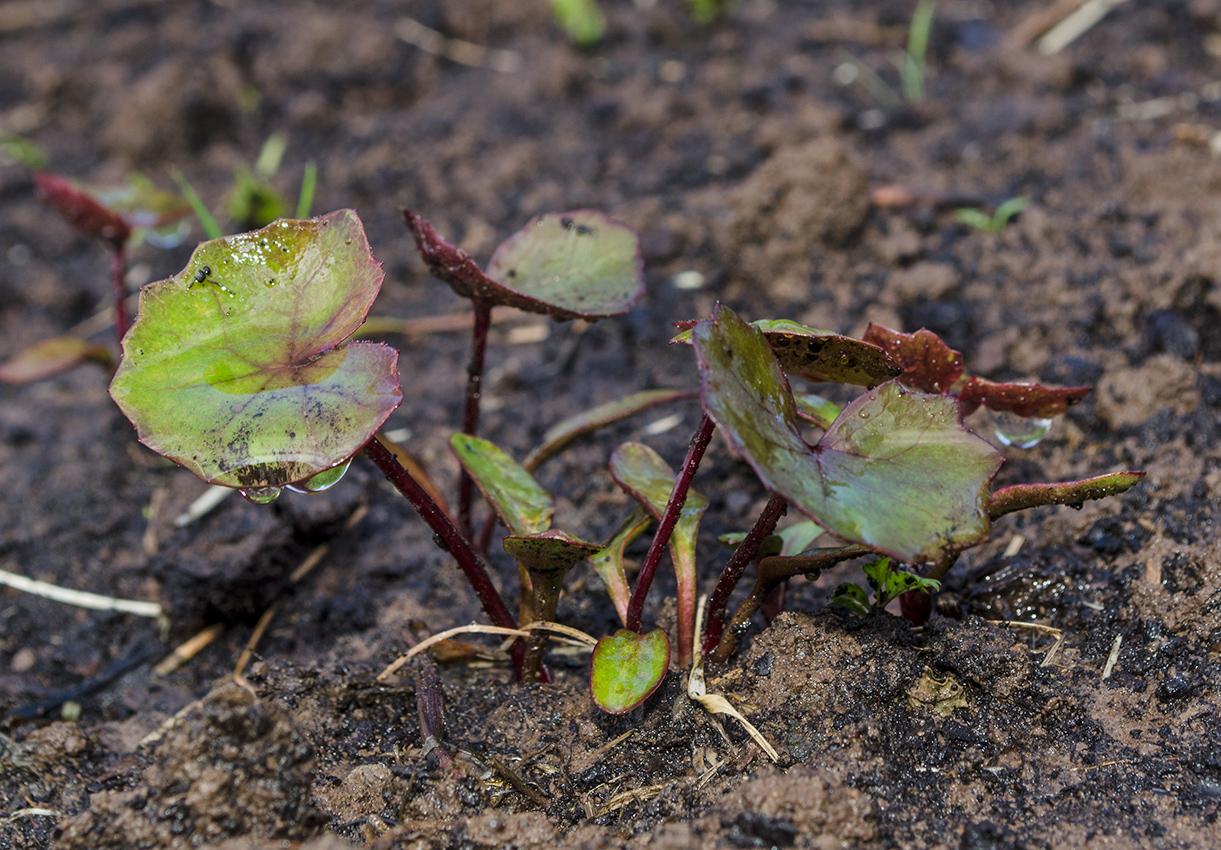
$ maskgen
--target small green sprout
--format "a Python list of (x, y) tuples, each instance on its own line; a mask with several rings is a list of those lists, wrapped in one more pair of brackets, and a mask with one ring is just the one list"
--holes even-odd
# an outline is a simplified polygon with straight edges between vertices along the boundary
[(999, 205), (991, 216), (975, 208), (960, 208), (955, 213), (955, 219), (959, 222), (965, 224), (983, 232), (992, 233), (997, 233), (1004, 229), (1010, 220), (1015, 216), (1028, 209), (1031, 205), (1030, 199), (1022, 195), (1008, 199)]

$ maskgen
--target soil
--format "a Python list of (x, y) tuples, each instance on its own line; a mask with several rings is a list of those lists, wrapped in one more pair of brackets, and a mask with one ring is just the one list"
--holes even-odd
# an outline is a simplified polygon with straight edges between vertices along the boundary
[[(356, 208), (388, 276), (375, 313), (403, 318), (463, 313), (462, 303), (424, 271), (397, 213), (407, 204), (483, 261), (499, 240), (539, 212), (597, 206), (641, 231), (649, 294), (630, 316), (585, 327), (514, 316), (494, 326), (482, 432), (521, 457), (560, 418), (635, 389), (696, 386), (689, 349), (668, 346), (672, 321), (708, 315), (718, 299), (751, 318), (785, 318), (859, 335), (868, 322), (940, 332), (981, 376), (1097, 387), (1032, 449), (1009, 449), (998, 485), (1144, 469), (1148, 478), (1122, 498), (1009, 516), (949, 574), (940, 612), (920, 631), (884, 611), (860, 620), (825, 604), (835, 582), (860, 578), (854, 567), (790, 586), (786, 612), (746, 634), (740, 653), (708, 676), (780, 752), (774, 765), (731, 719), (715, 720), (688, 699), (678, 670), (642, 708), (619, 718), (597, 712), (586, 694), (584, 654), (553, 651), (551, 685), (519, 685), (496, 657), (442, 668), (448, 762), (422, 745), (412, 669), (378, 683), (414, 619), (434, 631), (482, 619), (471, 592), (413, 513), (363, 461), (330, 493), (255, 506), (235, 497), (186, 528), (173, 521), (204, 485), (138, 446), (95, 367), (3, 392), (0, 421), (0, 567), (66, 587), (163, 604), (169, 626), (0, 589), (0, 848), (480, 848), (858, 847), (862, 848), (1221, 847), (1221, 550), (1215, 518), (1221, 493), (1221, 3), (1210, 0), (1123, 3), (1064, 50), (1044, 56), (1031, 43), (1048, 1), (942, 2), (937, 9), (922, 103), (881, 103), (851, 75), (856, 61), (899, 91), (891, 55), (905, 45), (912, 4), (742, 0), (720, 23), (697, 27), (677, 0), (602, 1), (608, 32), (595, 48), (572, 48), (542, 0), (373, 0), (336, 3), (68, 0), (0, 5), (0, 131), (35, 142), (55, 171), (105, 184), (136, 168), (166, 187), (179, 168), (214, 208), (269, 134), (285, 133), (289, 151), (273, 183), (291, 198), (307, 159), (320, 168), (316, 210)], [(36, 201), (28, 170), (8, 157), (0, 167), (0, 358), (87, 321), (108, 300), (108, 256)], [(694, 401), (621, 423), (565, 451), (539, 473), (559, 499), (558, 527), (606, 539), (629, 509), (604, 469), (613, 445), (643, 439), (677, 465), (700, 413)], [(395, 335), (407, 399), (388, 423), (450, 493), (457, 474), (445, 440), (458, 423), (466, 351), (463, 333)], [(715, 442), (695, 483), (712, 500), (700, 544), (704, 591), (726, 557), (715, 536), (748, 527), (766, 497), (750, 470)], [(596, 576), (574, 572), (558, 619), (596, 636), (618, 625)], [(191, 247), (133, 249), (130, 285), (176, 274)], [(1033, 206), (995, 234), (957, 222), (957, 206), (992, 207), (1020, 195)], [(475, 52), (476, 68), (423, 48), (407, 20), (501, 53)], [(215, 623), (222, 634), (173, 673), (152, 670), (173, 646)], [(278, 605), (241, 688), (230, 677), (257, 618)], [(330, 549), (299, 585), (286, 576), (322, 543)], [(901, 186), (913, 204), (873, 204), (881, 185)], [(645, 622), (673, 621), (658, 592)], [(512, 586), (513, 565), (492, 555), (500, 584)], [(1064, 636), (1001, 623), (997, 620), (1043, 623)]]

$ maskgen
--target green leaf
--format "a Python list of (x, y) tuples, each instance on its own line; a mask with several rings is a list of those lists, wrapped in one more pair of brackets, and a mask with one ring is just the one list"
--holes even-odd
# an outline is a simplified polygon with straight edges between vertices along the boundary
[(657, 629), (644, 636), (622, 628), (614, 635), (599, 640), (592, 654), (590, 675), (591, 693), (595, 704), (609, 714), (623, 714), (637, 707), (647, 699), (661, 683), (669, 666), (670, 644), (664, 631)]
[(592, 431), (661, 404), (694, 397), (694, 393), (682, 390), (655, 389), (638, 392), (594, 407), (566, 419), (551, 428), (544, 434), (542, 444), (532, 451), (522, 464), (527, 469), (532, 471), (575, 439)]
[[(678, 635), (681, 658), (687, 658), (683, 648), (691, 646), (695, 612), (697, 567), (696, 552), (700, 522), (709, 504), (708, 499), (690, 488), (668, 544), (675, 569), (677, 584)], [(618, 447), (612, 454), (610, 465), (611, 476), (650, 513), (658, 521), (665, 511), (677, 476), (654, 450), (642, 444), (629, 442)]]
[(922, 577), (910, 572), (893, 568), (890, 558), (880, 558), (866, 564), (862, 567), (875, 594), (875, 607), (882, 608), (903, 594), (912, 591), (934, 593), (940, 589), (940, 581)]
[(644, 291), (642, 263), (637, 235), (633, 230), (598, 211), (579, 210), (566, 213), (549, 213), (534, 219), (498, 247), (488, 265), (487, 274), (506, 288), (548, 305), (547, 312), (555, 318), (590, 318), (625, 314)]
[(841, 539), (865, 545), (908, 562), (934, 561), (981, 542), (988, 535), (987, 486), (1002, 461), (998, 451), (962, 426), (956, 400), (909, 392), (891, 380), (850, 403), (813, 450), (805, 444), (798, 429), (796, 407), (783, 374), (762, 334), (721, 305), (711, 321), (701, 322), (692, 332), (701, 367), (704, 407), (734, 447), (753, 466), (763, 483)]
[(653, 521), (643, 508), (637, 507), (602, 550), (590, 557), (591, 565), (602, 580), (622, 622), (626, 623), (631, 590), (627, 580), (624, 564), (624, 555), (626, 547), (642, 533)]
[(441, 238), (429, 222), (406, 209), (403, 216), (416, 241), (419, 252), (433, 274), (447, 283), (461, 296), (551, 316), (556, 319), (596, 319), (626, 313), (644, 291), (642, 263), (635, 231), (601, 213), (591, 210), (547, 214), (537, 218), (499, 245), (484, 273), (467, 253)]
[(794, 398), (797, 408), (798, 415), (813, 422), (824, 430), (830, 427), (842, 410), (839, 405), (817, 394), (805, 394), (795, 393)]
[(871, 607), (868, 596), (864, 590), (858, 585), (853, 583), (841, 583), (835, 587), (829, 602), (834, 605), (844, 608), (854, 615), (863, 618), (869, 614)]
[(585, 47), (596, 45), (601, 39), (605, 30), (605, 20), (597, 5), (596, 0), (550, 0), (553, 14), (575, 44)]
[(579, 562), (598, 553), (601, 546), (581, 540), (561, 531), (552, 530), (535, 534), (506, 537), (503, 542), (504, 547), (518, 563), (532, 573), (565, 573)]
[(534, 478), (531, 474), (493, 443), (477, 436), (457, 433), (450, 437), (451, 446), (465, 470), (469, 473), (484, 496), (513, 535), (526, 536), (540, 533), (550, 529), (554, 507), (554, 498)]
[(346, 209), (309, 221), (279, 221), (260, 231), (205, 242), (195, 250), (186, 269), (173, 278), (149, 285), (141, 292), (139, 315), (123, 342), (124, 357), (109, 390), (146, 445), (185, 466), (210, 483), (247, 489), (275, 488), (300, 482), (346, 461), (368, 441), (402, 399), (397, 372), (397, 351), (380, 343), (347, 342), (365, 318), (384, 276), (355, 213)]

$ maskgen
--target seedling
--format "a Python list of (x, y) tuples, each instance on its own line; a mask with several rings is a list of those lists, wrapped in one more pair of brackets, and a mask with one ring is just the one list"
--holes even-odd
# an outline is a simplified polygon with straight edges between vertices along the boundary
[[(495, 251), (485, 273), (463, 250), (441, 238), (431, 223), (405, 208), (402, 215), (430, 272), (474, 305), (474, 322), (462, 430), (467, 435), (477, 435), (484, 363), (492, 308), (501, 304), (561, 320), (582, 319), (588, 321), (626, 313), (643, 293), (643, 276), (637, 236), (631, 229), (597, 211), (585, 210), (540, 216), (502, 243)], [(460, 481), (458, 524), (464, 535), (470, 537), (473, 481), (466, 471)]]
[(976, 208), (961, 208), (955, 211), (955, 219), (960, 222), (983, 232), (992, 233), (997, 233), (1003, 230), (1012, 218), (1028, 209), (1031, 203), (1029, 198), (1018, 196), (1009, 199), (999, 204), (991, 216)]
[[(531, 473), (565, 443), (603, 425), (685, 394), (653, 390), (582, 413), (554, 428), (523, 465), (474, 433), (490, 305), (508, 304), (559, 318), (595, 318), (625, 311), (640, 293), (640, 263), (634, 233), (600, 214), (588, 211), (542, 216), (499, 247), (485, 271), (410, 211), (404, 216), (430, 269), (476, 305), (476, 324), (463, 431), (450, 440), (465, 474), (509, 531), (503, 546), (517, 562), (522, 593), (517, 619), (509, 612), (473, 547), (469, 519), (457, 526), (376, 433), (402, 399), (395, 351), (384, 344), (354, 340), (384, 277), (354, 212), (342, 211), (307, 221), (279, 221), (257, 232), (204, 242), (178, 276), (145, 288), (111, 392), (145, 444), (191, 469), (206, 481), (240, 489), (253, 502), (271, 501), (285, 488), (309, 492), (335, 485), (356, 453), (366, 453), (409, 501), (460, 565), (495, 626), (553, 620), (565, 572), (587, 557), (603, 577), (625, 628), (599, 641), (591, 660), (591, 691), (598, 706), (615, 713), (630, 711), (656, 689), (670, 664), (670, 640), (662, 631), (642, 629), (645, 601), (664, 551), (670, 551), (678, 579), (678, 640), (680, 664), (725, 657), (764, 600), (788, 578), (861, 557), (878, 605), (918, 595), (926, 599), (959, 553), (986, 540), (995, 517), (1030, 506), (1076, 503), (1124, 491), (1142, 474), (1120, 473), (1082, 481), (990, 489), (1002, 455), (961, 423), (964, 409), (981, 405), (1024, 417), (1063, 413), (1086, 389), (993, 383), (964, 375), (961, 357), (931, 333), (902, 334), (872, 325), (863, 341), (781, 320), (747, 323), (723, 305), (679, 335), (695, 352), (704, 414), (677, 475), (654, 451), (638, 443), (622, 444), (611, 457), (612, 476), (640, 503), (605, 546), (552, 528), (554, 500)], [(706, 501), (690, 486), (717, 427), (772, 494), (764, 511), (730, 557), (712, 593), (698, 655), (692, 607), (698, 582), (696, 538)], [(842, 409), (818, 396), (792, 394), (789, 378), (867, 387)], [(542, 640), (515, 643), (512, 653), (519, 676), (547, 681)], [(626, 545), (655, 518), (658, 526), (633, 587), (622, 564)], [(732, 591), (750, 563), (757, 564), (756, 586), (732, 619), (726, 616)], [(778, 533), (775, 526), (790, 505), (808, 518)], [(841, 540), (839, 547), (808, 549), (821, 529)], [(825, 431), (812, 445), (804, 436), (811, 423)], [(869, 600), (848, 590), (862, 611)]]
[(573, 43), (581, 47), (592, 47), (602, 40), (605, 30), (605, 19), (598, 7), (596, 0), (551, 0), (552, 11), (557, 21), (566, 32)]
[(869, 92), (882, 108), (896, 112), (923, 102), (926, 97), (925, 84), (927, 60), (927, 50), (936, 8), (935, 0), (921, 0), (914, 12), (909, 28), (907, 50), (896, 50), (891, 59), (898, 72), (901, 95), (875, 71), (856, 57), (845, 51), (841, 51), (841, 61), (835, 73), (837, 81), (844, 85), (858, 83)]
[(83, 234), (99, 238), (109, 246), (112, 252), (112, 278), (114, 301), (116, 338), (121, 340), (129, 325), (125, 303), (126, 250), (133, 233), (157, 241), (178, 244), (185, 235), (179, 223), (188, 211), (178, 197), (158, 190), (143, 175), (131, 174), (124, 186), (104, 189), (86, 186), (57, 175), (42, 172), (34, 174), (34, 181), (40, 198)]

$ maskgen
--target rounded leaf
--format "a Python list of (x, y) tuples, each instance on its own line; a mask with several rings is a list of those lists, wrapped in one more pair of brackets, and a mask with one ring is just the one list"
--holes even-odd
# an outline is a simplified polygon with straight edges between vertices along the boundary
[(664, 678), (670, 659), (670, 644), (665, 632), (659, 629), (644, 635), (622, 628), (614, 635), (600, 639), (594, 649), (591, 660), (591, 693), (597, 706), (609, 714), (623, 714), (637, 707), (654, 692)]
[(141, 293), (139, 315), (123, 342), (123, 360), (109, 391), (136, 428), (142, 443), (188, 468), (210, 483), (251, 490), (300, 483), (351, 458), (370, 438), (402, 400), (397, 371), (397, 351), (382, 344), (355, 342), (343, 345), (361, 325), (385, 277), (372, 254), (357, 214), (345, 210), (307, 221), (280, 220), (261, 230), (202, 243), (180, 275), (146, 287)]
[(534, 219), (497, 248), (486, 270), (487, 275), (505, 288), (547, 306), (545, 312), (557, 319), (606, 317), (626, 313), (645, 290), (637, 235), (632, 229), (595, 210), (579, 210), (565, 213), (549, 213)]

